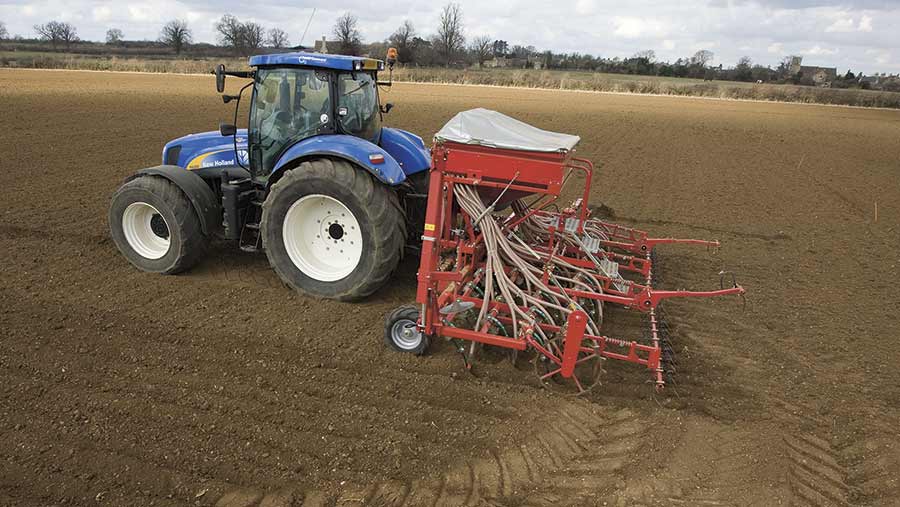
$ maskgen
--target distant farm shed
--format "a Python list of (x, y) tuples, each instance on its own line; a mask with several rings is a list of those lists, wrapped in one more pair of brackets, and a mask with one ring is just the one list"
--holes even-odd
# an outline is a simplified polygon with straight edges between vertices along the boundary
[(332, 46), (333, 50), (339, 49), (341, 45), (340, 41), (328, 41), (324, 35), (320, 40), (316, 40), (314, 43), (313, 51), (318, 53), (327, 54), (329, 53), (328, 46)]

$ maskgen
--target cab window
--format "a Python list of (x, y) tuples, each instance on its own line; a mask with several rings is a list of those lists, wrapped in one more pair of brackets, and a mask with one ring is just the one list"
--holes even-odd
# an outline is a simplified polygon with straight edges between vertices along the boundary
[(346, 133), (377, 143), (381, 128), (381, 118), (376, 81), (373, 73), (363, 72), (339, 73), (338, 80), (338, 108), (337, 112), (342, 130)]
[(251, 108), (250, 129), (251, 163), (257, 175), (268, 175), (274, 167), (278, 157), (285, 148), (301, 140), (332, 129), (330, 93), (326, 75), (311, 69), (296, 68), (260, 69), (257, 73), (253, 104)]

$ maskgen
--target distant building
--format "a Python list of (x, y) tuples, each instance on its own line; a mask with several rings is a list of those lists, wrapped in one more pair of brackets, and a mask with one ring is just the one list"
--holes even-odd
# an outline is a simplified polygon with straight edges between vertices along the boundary
[(792, 57), (789, 69), (790, 75), (795, 76), (800, 75), (801, 80), (810, 80), (817, 86), (829, 87), (833, 81), (837, 78), (837, 69), (824, 67), (812, 66), (802, 66), (802, 57), (795, 56)]
[(819, 86), (830, 86), (837, 76), (837, 72), (836, 68), (830, 68), (810, 66), (802, 66), (800, 70), (801, 76), (805, 78), (808, 77), (812, 79), (813, 83)]
[(498, 56), (500, 57), (495, 57), (490, 60), (485, 61), (483, 64), (483, 68), (504, 68), (509, 66), (509, 60), (504, 56)]
[(320, 40), (316, 40), (314, 44), (313, 51), (318, 53), (327, 54), (329, 53), (328, 47), (331, 46), (332, 50), (337, 50), (341, 45), (340, 41), (327, 41), (325, 35)]

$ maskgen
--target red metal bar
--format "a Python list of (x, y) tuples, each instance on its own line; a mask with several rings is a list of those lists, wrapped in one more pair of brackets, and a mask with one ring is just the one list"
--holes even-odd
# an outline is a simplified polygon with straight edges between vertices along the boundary
[(560, 370), (561, 375), (566, 379), (572, 376), (580, 350), (580, 346), (584, 335), (587, 322), (587, 316), (583, 311), (577, 310), (570, 313), (567, 322), (563, 354), (563, 361)]
[(519, 350), (525, 350), (527, 347), (526, 341), (487, 333), (481, 333), (476, 331), (439, 324), (433, 326), (436, 335), (473, 341), (491, 345)]
[(641, 254), (652, 251), (658, 244), (691, 244), (717, 248), (720, 246), (720, 242), (715, 240), (711, 241), (707, 240), (668, 238), (643, 238), (631, 243), (611, 241), (600, 241), (605, 246), (622, 249), (637, 254)]
[[(650, 269), (650, 261), (638, 257), (603, 251), (599, 251), (591, 255), (593, 255), (598, 258), (610, 260), (616, 262), (620, 268), (627, 271), (639, 273), (646, 276)], [(574, 266), (589, 269), (596, 269), (595, 265), (591, 260), (581, 257), (575, 257), (571, 256), (579, 253), (583, 254), (580, 249), (571, 248), (567, 248), (567, 255), (559, 258)], [(535, 252), (544, 256), (548, 256), (547, 248), (540, 246), (531, 247)]]

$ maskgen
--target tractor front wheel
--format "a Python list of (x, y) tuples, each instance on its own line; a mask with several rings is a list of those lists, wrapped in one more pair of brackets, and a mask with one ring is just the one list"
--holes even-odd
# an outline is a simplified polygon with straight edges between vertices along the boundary
[(176, 186), (164, 178), (153, 176), (141, 176), (126, 182), (113, 195), (108, 217), (111, 236), (117, 247), (130, 263), (144, 271), (165, 274), (176, 274), (192, 267), (206, 252), (209, 240), (202, 230), (200, 220), (186, 195)]
[(395, 190), (377, 182), (365, 171), (343, 160), (322, 158), (307, 161), (288, 171), (273, 185), (264, 203), (261, 227), (264, 247), (272, 267), (286, 284), (298, 291), (319, 297), (343, 300), (355, 300), (368, 296), (383, 285), (399, 263), (406, 236), (406, 224)]

